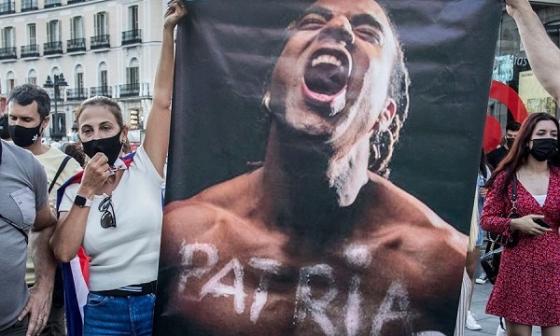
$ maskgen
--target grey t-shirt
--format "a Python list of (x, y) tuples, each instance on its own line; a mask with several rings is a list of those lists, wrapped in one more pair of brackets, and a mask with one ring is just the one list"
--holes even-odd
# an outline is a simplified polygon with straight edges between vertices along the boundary
[(28, 233), (35, 221), (36, 211), (46, 205), (48, 201), (47, 184), (47, 177), (44, 169), (37, 159), (30, 152), (11, 143), (0, 140), (1, 149), (0, 174), (0, 222), (0, 288), (2, 292), (0, 300), (0, 331), (8, 328), (16, 322), (17, 317), (25, 305), (28, 294), (25, 278), (27, 247), (25, 236), (12, 225), (7, 222), (8, 220), (23, 230)]

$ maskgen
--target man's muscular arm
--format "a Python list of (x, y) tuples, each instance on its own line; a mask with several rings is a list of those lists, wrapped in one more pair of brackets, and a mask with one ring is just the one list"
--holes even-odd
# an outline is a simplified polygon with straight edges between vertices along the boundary
[(532, 9), (528, 0), (506, 0), (507, 8), (508, 13), (513, 17), (518, 27), (522, 42), (526, 51), (530, 65), (536, 77), (546, 90), (558, 101), (560, 100), (560, 51), (549, 37), (546, 32), (538, 16)]

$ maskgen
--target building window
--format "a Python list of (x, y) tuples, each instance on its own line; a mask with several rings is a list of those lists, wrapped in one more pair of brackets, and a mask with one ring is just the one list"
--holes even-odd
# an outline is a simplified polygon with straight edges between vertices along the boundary
[(108, 20), (107, 13), (105, 12), (100, 12), (96, 14), (95, 15), (94, 22), (94, 26), (95, 36), (102, 36), (107, 35), (108, 29)]
[(15, 46), (15, 31), (13, 27), (5, 27), (2, 31), (2, 47), (5, 48), (11, 48)]
[(34, 69), (30, 69), (32, 70), (29, 70), (27, 79), (27, 83), (35, 85), (37, 85), (37, 74), (35, 70)]
[(28, 44), (29, 45), (34, 45), (37, 43), (36, 34), (36, 24), (34, 23), (32, 23), (27, 25)]
[[(529, 113), (540, 112), (546, 112), (554, 116), (560, 116), (560, 109), (554, 98), (546, 92), (535, 76), (528, 61), (525, 49), (521, 42), (517, 26), (511, 16), (505, 15), (502, 19), (500, 26), (500, 32), (496, 50), (493, 72), (493, 80), (504, 83), (517, 92)], [(556, 45), (560, 45), (560, 6), (556, 4), (535, 3), (531, 5), (544, 24), (546, 31), (551, 39)], [(504, 127), (513, 121), (519, 122), (518, 117), (503, 104), (493, 104), (494, 108), (491, 113)]]
[(139, 66), (137, 58), (133, 58), (130, 63), (129, 68), (128, 66), (126, 70), (127, 84), (138, 84), (139, 82)]
[(108, 85), (108, 73), (107, 66), (105, 62), (102, 62), (99, 66), (99, 86), (102, 87), (107, 87)]
[(137, 30), (138, 28), (138, 6), (136, 5), (134, 6), (130, 6), (128, 11), (129, 13), (129, 30)]
[(78, 17), (73, 17), (71, 20), (71, 39), (80, 39), (84, 37), (84, 35), (83, 18), (80, 16), (76, 16)]
[(15, 86), (15, 76), (13, 72), (11, 71), (9, 72), (8, 72), (6, 77), (7, 79), (7, 92), (10, 93), (13, 89)]
[(58, 20), (53, 20), (47, 23), (47, 41), (50, 42), (56, 42), (60, 41), (60, 24)]
[(75, 69), (75, 87), (83, 90), (84, 85), (83, 74), (83, 68), (81, 65), (77, 65)]

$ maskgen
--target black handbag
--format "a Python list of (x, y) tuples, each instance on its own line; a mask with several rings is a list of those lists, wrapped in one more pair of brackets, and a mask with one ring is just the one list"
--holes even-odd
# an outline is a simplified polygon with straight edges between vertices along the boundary
[[(501, 256), (505, 245), (509, 248), (513, 247), (518, 243), (519, 239), (518, 232), (514, 232), (508, 239), (501, 235), (494, 235), (488, 234), (485, 252), (481, 257), (480, 262), (482, 267), (486, 274), (489, 281), (494, 285), (499, 271)], [(512, 180), (512, 196), (511, 200), (512, 206), (507, 218), (519, 218), (516, 205), (517, 205), (517, 178), (514, 176)]]

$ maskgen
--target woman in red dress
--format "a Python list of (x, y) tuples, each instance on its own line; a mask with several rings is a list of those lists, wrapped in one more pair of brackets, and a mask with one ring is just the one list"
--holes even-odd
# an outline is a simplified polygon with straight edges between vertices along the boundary
[[(560, 237), (559, 233), (560, 217), (560, 168), (549, 164), (558, 154), (558, 143), (559, 124), (555, 118), (545, 113), (534, 113), (525, 121), (509, 153), (496, 170), (488, 183), (489, 190), (481, 219), (482, 228), (493, 233), (502, 235), (517, 242), (514, 246), (507, 246), (503, 252), (498, 276), (487, 306), (487, 313), (503, 317), (506, 321), (508, 336), (531, 336), (532, 326), (542, 326), (543, 336), (560, 335)], [(516, 183), (517, 195), (516, 207), (519, 218), (512, 219), (508, 218), (512, 207), (512, 183)]]

